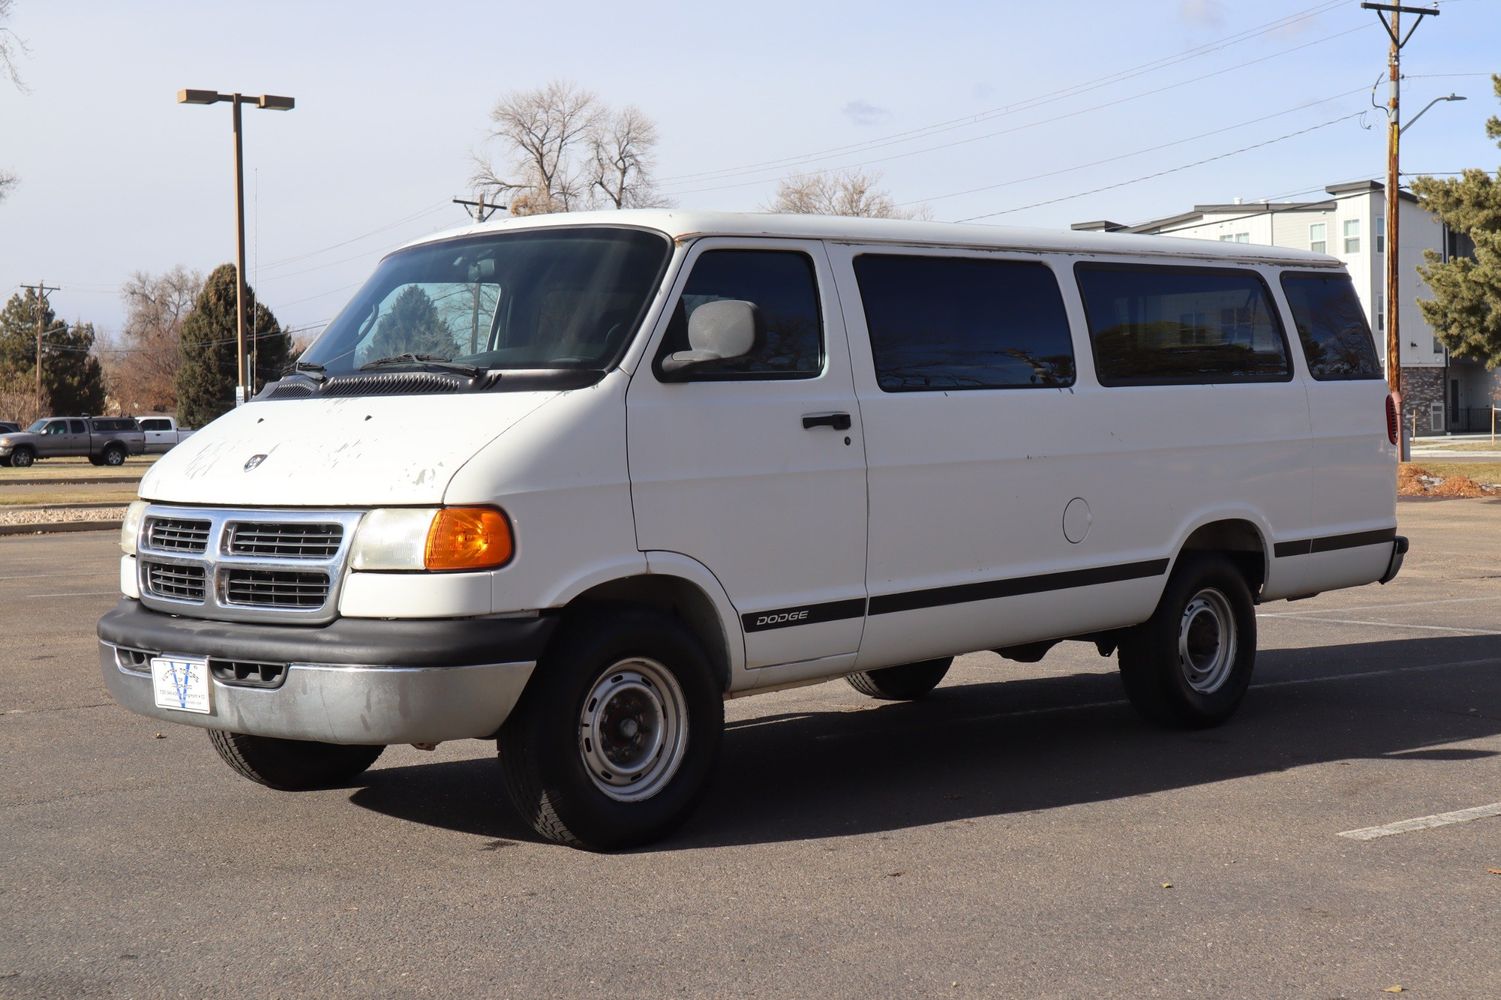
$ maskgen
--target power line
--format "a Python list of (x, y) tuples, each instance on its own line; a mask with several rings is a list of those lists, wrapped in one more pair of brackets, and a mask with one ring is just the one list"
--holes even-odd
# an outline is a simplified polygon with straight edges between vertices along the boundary
[(1016, 207), (955, 220), (959, 222), (971, 222), (1058, 203), (1131, 185), (1232, 157), (1323, 129), (1339, 123), (1357, 118), (1366, 112), (1358, 112), (1339, 117), (1316, 125), (1234, 150), (1142, 176), (1076, 193)]
[(900, 203), (902, 207), (918, 204), (924, 204), (1052, 177), (1141, 155), (1200, 140), (1308, 109), (1324, 103), (1364, 92), (1366, 88), (1360, 87), (1343, 93), (1306, 102), (1295, 107), (1180, 139), (1076, 165), (1041, 173)]
[[(1337, 39), (1358, 32), (1370, 30), (1367, 23), (1306, 43), (1171, 84), (1043, 119), (984, 134), (937, 145), (844, 165), (806, 172), (803, 176), (823, 174), (883, 163), (973, 143), (1071, 119), (1177, 89)], [(774, 175), (728, 184), (677, 190), (675, 194), (694, 194), (757, 186), (779, 178)]]
[(1123, 70), (1018, 102), (872, 139), (793, 156), (761, 161), (736, 167), (714, 169), (659, 178), (659, 184), (670, 188), (675, 182), (715, 179), (772, 168), (784, 168), (833, 156), (887, 145), (981, 123), (992, 118), (1025, 110), (1107, 86), (1217, 51), (1253, 37), (1285, 29), (1298, 22), (1343, 5), (1344, 0), (1326, 0), (1309, 8), (1233, 35)]

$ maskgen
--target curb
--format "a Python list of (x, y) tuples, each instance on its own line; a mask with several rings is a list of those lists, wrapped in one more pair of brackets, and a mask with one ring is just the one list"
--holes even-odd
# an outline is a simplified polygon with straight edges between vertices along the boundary
[(0, 525), (0, 536), (8, 536), (30, 534), (45, 534), (119, 529), (122, 520), (109, 520), (80, 521), (70, 522), (51, 522), (28, 524)]

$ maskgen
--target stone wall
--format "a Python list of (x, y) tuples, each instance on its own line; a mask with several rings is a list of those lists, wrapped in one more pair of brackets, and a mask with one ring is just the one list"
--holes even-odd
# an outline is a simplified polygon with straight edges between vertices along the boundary
[[(1413, 415), (1416, 414), (1416, 437), (1444, 434), (1444, 429), (1433, 431), (1430, 416), (1431, 403), (1445, 404), (1444, 368), (1438, 367), (1426, 367), (1404, 366), (1401, 373), (1402, 393), (1405, 413), (1402, 420), (1410, 430), (1413, 426)], [(1444, 427), (1447, 428), (1447, 412)]]

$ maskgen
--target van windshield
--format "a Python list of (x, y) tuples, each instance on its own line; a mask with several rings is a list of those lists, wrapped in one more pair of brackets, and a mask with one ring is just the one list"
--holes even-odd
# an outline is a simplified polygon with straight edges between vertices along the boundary
[(616, 362), (639, 325), (666, 266), (671, 244), (663, 234), (626, 228), (582, 227), (487, 234), (414, 247), (388, 255), (355, 297), (298, 361), (298, 369), (325, 377), (363, 370), (384, 371), (408, 368), (476, 373), (508, 370), (605, 370)]

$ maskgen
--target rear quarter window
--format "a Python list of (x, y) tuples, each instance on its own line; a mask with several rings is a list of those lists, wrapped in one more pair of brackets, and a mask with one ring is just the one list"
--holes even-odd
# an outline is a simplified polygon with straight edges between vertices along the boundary
[(1370, 328), (1349, 276), (1342, 273), (1322, 273), (1286, 272), (1281, 277), (1281, 284), (1293, 318), (1311, 375), (1314, 379), (1330, 381), (1380, 379), (1382, 375)]
[(1198, 384), (1287, 381), (1293, 376), (1286, 339), (1267, 287), (1258, 272), (1243, 269), (1153, 265), (1079, 263), (1074, 267), (1084, 303), (1099, 381), (1106, 386)]
[(885, 392), (1061, 387), (1074, 384), (1075, 364), (1069, 326), (1057, 281), (1051, 269), (1038, 262), (988, 260), (978, 258), (875, 254), (862, 254), (853, 261), (870, 338), (877, 384)]

